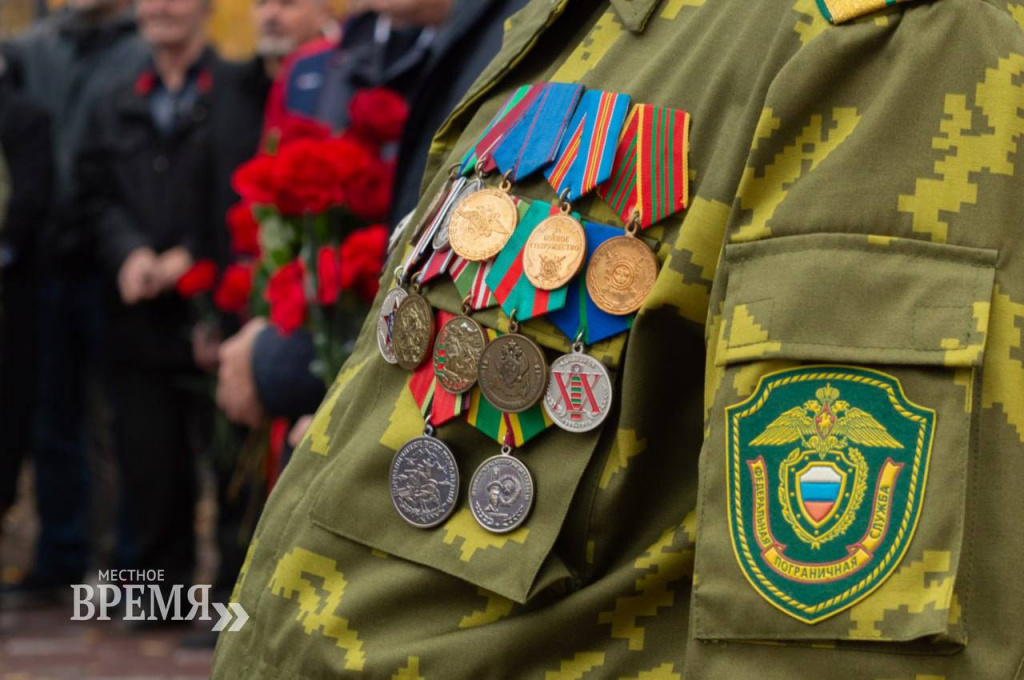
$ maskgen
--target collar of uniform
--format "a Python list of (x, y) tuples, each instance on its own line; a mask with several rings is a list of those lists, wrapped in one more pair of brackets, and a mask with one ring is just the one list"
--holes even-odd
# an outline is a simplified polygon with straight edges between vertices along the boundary
[(610, 0), (612, 5), (627, 28), (634, 33), (642, 33), (648, 19), (661, 0)]

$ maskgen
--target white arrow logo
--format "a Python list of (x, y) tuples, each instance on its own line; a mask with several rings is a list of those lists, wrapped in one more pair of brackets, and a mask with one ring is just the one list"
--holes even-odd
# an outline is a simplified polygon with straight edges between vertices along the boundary
[(249, 619), (249, 616), (238, 602), (234, 602), (226, 606), (219, 603), (213, 603), (213, 606), (221, 617), (212, 629), (213, 632), (220, 632), (235, 617), (234, 623), (226, 629), (231, 632), (236, 632), (240, 630)]

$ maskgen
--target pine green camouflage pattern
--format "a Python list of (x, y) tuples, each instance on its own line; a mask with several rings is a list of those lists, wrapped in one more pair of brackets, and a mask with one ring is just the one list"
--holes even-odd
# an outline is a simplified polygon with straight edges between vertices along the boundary
[[(661, 273), (630, 334), (591, 348), (616, 373), (618, 406), (601, 431), (588, 436), (549, 430), (518, 451), (538, 483), (535, 510), (523, 529), (498, 537), (476, 527), (464, 502), (447, 523), (432, 531), (410, 529), (391, 508), (386, 478), (393, 453), (424, 426), (401, 370), (380, 360), (369, 323), (269, 501), (235, 594), (252, 618), (241, 632), (221, 635), (213, 676), (220, 679), (291, 678), (622, 680), (833, 680), (1011, 680), (1024, 677), (1024, 529), (1024, 254), (1019, 239), (1024, 203), (1024, 2), (965, 0), (901, 3), (836, 27), (811, 0), (537, 0), (507, 22), (504, 47), (436, 137), (420, 209), (509, 94), (520, 84), (554, 79), (630, 94), (635, 101), (683, 108), (691, 113), (691, 206), (647, 233), (660, 240)], [(761, 375), (812, 362), (884, 371), (898, 379), (912, 402), (936, 411), (932, 468), (916, 533), (896, 571), (861, 602), (815, 625), (804, 624), (770, 605), (745, 581), (732, 548), (726, 514), (724, 411), (754, 393)], [(462, 421), (438, 430), (455, 451), (464, 479), (498, 447)], [(536, 319), (523, 328), (555, 354), (568, 344), (550, 324)], [(448, 281), (426, 291), (434, 306), (456, 311), (459, 297)], [(608, 208), (596, 199), (577, 206), (585, 218), (618, 225)], [(539, 179), (516, 188), (529, 198), (555, 198)], [(505, 324), (494, 311), (477, 317), (490, 326)]]

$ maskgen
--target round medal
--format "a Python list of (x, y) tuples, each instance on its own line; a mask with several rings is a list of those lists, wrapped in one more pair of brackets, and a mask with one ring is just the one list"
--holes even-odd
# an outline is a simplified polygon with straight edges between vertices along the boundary
[(390, 470), (389, 485), (394, 507), (405, 521), (418, 528), (431, 528), (444, 522), (452, 513), (456, 505), (459, 492), (459, 474), (457, 464), (453, 454), (440, 440), (430, 436), (422, 436), (407, 442), (394, 456)]
[(434, 236), (432, 243), (434, 250), (441, 250), (450, 247), (449, 232), (451, 220), (454, 213), (463, 199), (474, 193), (483, 189), (483, 182), (478, 179), (473, 179), (463, 184), (457, 191), (454, 196), (445, 213), (441, 218), (441, 222), (437, 231)]
[(395, 313), (392, 334), (394, 351), (398, 365), (407, 370), (414, 370), (420, 365), (429, 353), (435, 329), (433, 310), (424, 297), (418, 294), (411, 294), (401, 301)]
[(440, 330), (435, 343), (433, 357), (433, 369), (438, 382), (445, 391), (454, 394), (461, 394), (469, 390), (476, 384), (480, 358), (487, 343), (487, 337), (482, 327), (475, 321), (467, 316), (459, 316), (448, 321)]
[(630, 236), (618, 236), (601, 243), (592, 255), (586, 274), (587, 290), (595, 304), (605, 312), (615, 315), (627, 315), (638, 310), (654, 286), (658, 267), (657, 258), (648, 246), (637, 238)]
[(609, 374), (603, 364), (595, 358), (580, 352), (574, 352), (560, 357), (552, 363), (548, 385), (544, 398), (545, 411), (557, 425), (568, 431), (582, 433), (598, 428), (610, 412), (612, 401), (612, 386)]
[(547, 218), (537, 225), (527, 241), (523, 254), (523, 269), (529, 281), (539, 290), (554, 290), (566, 285), (579, 271), (583, 263), (586, 250), (586, 238), (584, 229), (578, 221), (568, 214), (558, 214)]
[(514, 333), (498, 337), (487, 345), (480, 358), (478, 380), (482, 393), (492, 405), (501, 410), (510, 413), (520, 413), (536, 405), (543, 396), (548, 382), (548, 366), (542, 350), (531, 340), (520, 334)]
[(518, 222), (518, 213), (515, 203), (507, 193), (498, 189), (488, 188), (476, 192), (466, 197), (453, 212), (449, 226), (449, 239), (452, 247), (458, 255), (469, 261), (485, 261), (497, 255), (509, 240)]
[(402, 287), (395, 287), (387, 293), (382, 303), (377, 322), (377, 340), (380, 353), (383, 359), (391, 364), (396, 364), (398, 360), (394, 351), (393, 332), (395, 315), (400, 303), (409, 295)]
[(526, 466), (516, 458), (509, 455), (499, 455), (488, 459), (477, 469), (471, 481), (469, 495), (471, 512), (478, 523), (485, 529), (493, 533), (509, 533), (522, 525), (532, 508), (534, 497), (534, 487), (532, 478)]

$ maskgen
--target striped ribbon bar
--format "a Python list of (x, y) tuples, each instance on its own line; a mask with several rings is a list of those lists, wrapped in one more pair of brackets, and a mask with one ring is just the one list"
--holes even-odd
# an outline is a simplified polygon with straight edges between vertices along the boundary
[(567, 285), (567, 301), (564, 307), (549, 314), (550, 321), (571, 340), (575, 340), (579, 333), (583, 331), (583, 342), (588, 345), (596, 343), (630, 329), (635, 315), (618, 316), (609, 314), (596, 306), (588, 294), (585, 282), (586, 271), (591, 257), (598, 246), (611, 238), (622, 235), (622, 229), (584, 221), (587, 244), (586, 261), (579, 275)]
[(490, 272), (494, 261), (480, 262), (471, 262), (456, 255), (447, 270), (463, 300), (468, 299), (468, 305), (474, 311), (486, 309), (499, 305), (498, 301), (486, 283), (486, 277)]
[(539, 91), (526, 112), (508, 131), (494, 149), (492, 155), (499, 171), (503, 174), (507, 173), (512, 181), (518, 181), (544, 168), (556, 159), (563, 138), (584, 90), (582, 85), (562, 83), (545, 83), (539, 86)]
[[(468, 394), (455, 395), (446, 391), (438, 385), (433, 369), (433, 361), (428, 359), (414, 371), (409, 380), (409, 388), (421, 414), (433, 427), (438, 427), (465, 413), (470, 401)], [(440, 310), (437, 319), (437, 327), (440, 328), (456, 315)], [(431, 358), (433, 352), (431, 347)]]
[(505, 313), (511, 316), (514, 310), (517, 320), (522, 321), (560, 309), (566, 304), (567, 287), (551, 291), (539, 290), (530, 283), (523, 270), (523, 251), (530, 235), (540, 222), (559, 211), (557, 206), (541, 201), (535, 201), (521, 218), (519, 224), (506, 245), (496, 258), (486, 281)]
[(452, 250), (447, 249), (432, 252), (425, 262), (420, 272), (420, 284), (426, 284), (447, 272), (452, 262), (457, 256)]
[[(483, 397), (479, 387), (474, 387), (470, 394), (467, 415), (467, 422), (500, 444), (518, 448), (553, 424), (541, 403), (522, 413), (514, 414), (503, 412), (493, 406)], [(486, 330), (490, 342), (501, 335), (492, 329)]]
[(509, 130), (525, 115), (541, 89), (542, 84), (521, 86), (513, 93), (488, 125), (483, 134), (462, 158), (459, 172), (464, 176), (470, 174), (475, 170), (479, 159), (484, 159), (481, 169), (487, 172), (493, 171), (495, 167), (493, 156), (494, 149)]
[(630, 99), (629, 95), (593, 90), (584, 93), (569, 128), (573, 133), (565, 138), (558, 154), (558, 161), (546, 170), (545, 176), (560, 198), (566, 191), (568, 201), (572, 202), (584, 196), (611, 177), (616, 147), (629, 107)]
[(611, 179), (598, 187), (598, 193), (627, 224), (637, 215), (641, 228), (645, 228), (685, 208), (688, 204), (688, 149), (690, 116), (683, 110), (638, 103), (630, 112), (616, 150)]

